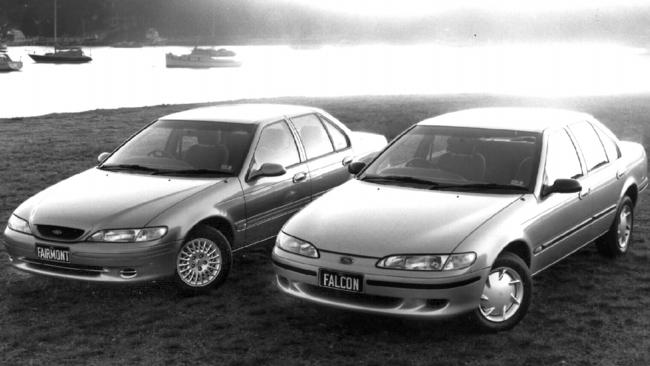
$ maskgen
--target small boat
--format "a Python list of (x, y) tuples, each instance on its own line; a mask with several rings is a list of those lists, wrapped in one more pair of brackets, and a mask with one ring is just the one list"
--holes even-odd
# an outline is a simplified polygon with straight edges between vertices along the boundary
[(54, 53), (47, 53), (43, 55), (29, 54), (30, 58), (39, 63), (84, 63), (88, 62), (92, 60), (92, 58), (84, 54), (80, 48), (76, 47), (72, 47), (70, 48), (55, 48)]
[(53, 16), (54, 24), (54, 53), (47, 53), (43, 55), (29, 54), (29, 55), (36, 63), (71, 63), (76, 64), (90, 62), (92, 58), (84, 54), (82, 50), (78, 47), (57, 48), (57, 0), (54, 0), (54, 18)]
[(225, 67), (238, 67), (242, 65), (242, 61), (236, 58), (236, 53), (233, 51), (225, 49), (203, 48), (195, 47), (190, 54), (177, 56), (171, 53), (166, 53), (166, 66), (169, 68), (202, 68)]
[(0, 72), (14, 71), (18, 71), (22, 68), (23, 64), (21, 61), (14, 61), (10, 58), (8, 54), (4, 53), (0, 53)]

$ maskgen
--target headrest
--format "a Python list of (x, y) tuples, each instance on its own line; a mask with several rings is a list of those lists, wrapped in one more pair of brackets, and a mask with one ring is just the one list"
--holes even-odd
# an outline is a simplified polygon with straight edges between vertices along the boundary
[(474, 140), (462, 138), (449, 138), (447, 142), (447, 151), (453, 153), (457, 154), (470, 155), (474, 153), (476, 148), (476, 141)]
[(199, 131), (199, 133), (197, 136), (198, 143), (202, 145), (215, 145), (219, 144), (220, 137), (218, 131), (212, 131), (206, 130), (204, 131)]

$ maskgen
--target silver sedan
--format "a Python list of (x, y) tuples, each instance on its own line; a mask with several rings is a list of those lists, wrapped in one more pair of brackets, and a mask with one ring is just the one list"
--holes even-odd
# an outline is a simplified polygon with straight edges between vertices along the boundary
[(277, 237), (273, 258), (279, 288), (287, 294), (321, 304), (345, 309), (393, 315), (435, 318), (470, 312), (482, 328), (493, 331), (509, 329), (523, 318), (531, 301), (532, 277), (594, 240), (602, 254), (619, 257), (627, 252), (633, 228), (633, 214), (640, 192), (648, 186), (646, 155), (642, 145), (619, 140), (609, 129), (589, 115), (570, 111), (526, 108), (491, 108), (455, 112), (420, 122), (399, 136), (369, 164), (354, 162), (348, 169), (358, 177), (329, 192), (290, 219)]
[(384, 136), (351, 131), (325, 111), (312, 107), (269, 104), (235, 104), (196, 109), (165, 116), (145, 127), (112, 152), (99, 155), (100, 164), (43, 190), (20, 205), (13, 213), (4, 232), (5, 243), (12, 267), (31, 273), (61, 278), (99, 282), (126, 283), (148, 281), (169, 277), (174, 279), (181, 289), (194, 292), (216, 287), (226, 279), (231, 265), (232, 253), (274, 237), (287, 219), (315, 197), (351, 178), (346, 166), (351, 160), (380, 150), (386, 143)]

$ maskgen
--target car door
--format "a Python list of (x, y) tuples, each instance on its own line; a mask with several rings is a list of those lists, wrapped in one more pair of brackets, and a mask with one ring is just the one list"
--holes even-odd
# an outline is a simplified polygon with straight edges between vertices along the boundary
[[(311, 200), (311, 191), (308, 167), (306, 163), (301, 161), (299, 151), (293, 134), (288, 124), (284, 119), (267, 125), (260, 131), (257, 143), (253, 143), (254, 151), (245, 179), (242, 184), (247, 216), (245, 227), (247, 245), (276, 236), (281, 227), (288, 218)], [(286, 171), (283, 175), (274, 177), (262, 176), (255, 178), (251, 178), (251, 174), (260, 168), (265, 163), (273, 163), (282, 165)]]
[[(616, 146), (611, 146), (612, 141), (603, 140), (608, 136), (599, 134), (592, 124), (586, 121), (570, 124), (569, 129), (582, 153), (582, 158), (587, 171), (584, 181), (584, 185), (588, 195), (586, 199), (590, 205), (589, 212), (592, 219), (591, 227), (593, 239), (606, 232), (613, 222), (623, 182), (618, 174), (618, 167), (615, 163), (620, 154)], [(609, 149), (605, 148), (604, 142), (609, 144)]]
[(291, 118), (292, 123), (301, 141), (311, 178), (312, 199), (316, 198), (330, 189), (347, 181), (351, 177), (346, 167), (352, 160), (352, 153), (349, 137), (340, 129), (323, 117), (316, 114), (309, 114)]
[[(589, 218), (589, 205), (581, 191), (580, 193), (553, 193), (545, 195), (540, 193), (535, 214), (526, 223), (527, 234), (533, 244), (533, 259), (532, 268), (537, 272), (552, 264), (580, 247), (591, 235), (588, 228)], [(574, 143), (565, 128), (560, 128), (546, 133), (546, 150), (544, 164), (541, 164), (543, 185), (550, 186), (556, 179), (576, 179), (582, 183), (584, 176), (584, 171)]]

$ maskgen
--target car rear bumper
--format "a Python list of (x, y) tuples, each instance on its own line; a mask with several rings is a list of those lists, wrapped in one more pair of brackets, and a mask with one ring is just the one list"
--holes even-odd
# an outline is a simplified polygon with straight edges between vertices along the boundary
[[(9, 229), (5, 229), (4, 236), (6, 247), (11, 265), (16, 269), (30, 273), (60, 278), (94, 282), (115, 283), (131, 283), (155, 280), (172, 276), (175, 270), (175, 260), (177, 251), (181, 244), (180, 240), (169, 240), (144, 243), (93, 243), (87, 242), (75, 243), (57, 242), (40, 239), (33, 236), (17, 232)], [(39, 259), (36, 254), (36, 243), (41, 245), (67, 248), (69, 252), (70, 263), (61, 263)]]
[[(276, 247), (273, 252), (273, 260), (279, 289), (292, 296), (327, 306), (357, 311), (390, 315), (430, 318), (444, 318), (472, 311), (478, 307), (484, 284), (489, 272), (489, 268), (453, 276), (441, 277), (441, 273), (418, 273), (380, 269), (364, 270), (370, 262), (374, 268), (375, 259), (351, 257), (357, 265), (337, 265), (334, 259), (338, 259), (342, 255), (321, 252), (321, 258), (314, 260), (282, 251)], [(319, 286), (318, 271), (324, 269), (359, 274), (363, 275), (362, 293), (353, 293)]]

